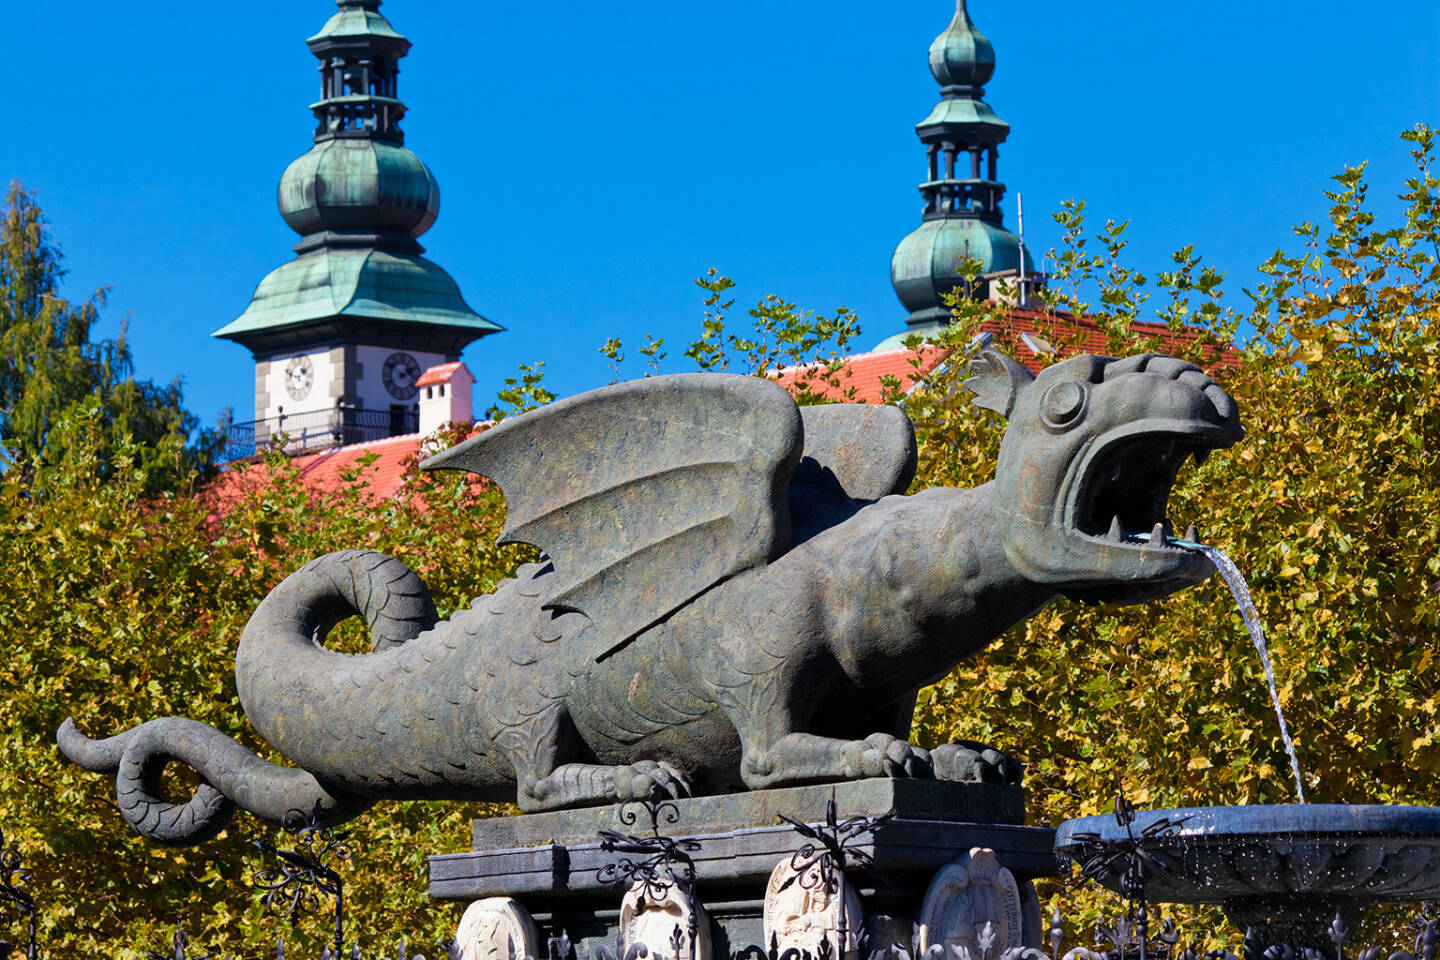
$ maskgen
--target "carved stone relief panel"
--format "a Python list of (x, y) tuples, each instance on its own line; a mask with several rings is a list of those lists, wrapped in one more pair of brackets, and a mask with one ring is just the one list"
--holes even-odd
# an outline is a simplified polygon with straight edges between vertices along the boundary
[[(635, 883), (626, 893), (622, 902), (619, 921), (620, 938), (627, 950), (631, 944), (644, 943), (652, 957), (678, 957), (682, 960), (711, 960), (710, 922), (702, 905), (693, 900), (682, 885), (674, 884), (665, 889), (663, 897), (655, 898), (649, 895), (656, 892), (641, 881)], [(693, 956), (689, 943), (692, 915), (696, 934)], [(679, 949), (675, 948), (678, 931)]]
[(966, 949), (972, 957), (982, 956), (981, 941), (988, 923), (993, 941), (988, 947), (989, 956), (1000, 956), (1006, 949), (1023, 946), (1025, 933), (1024, 913), (1020, 888), (1013, 874), (1000, 865), (993, 850), (977, 847), (937, 872), (928, 889), (917, 919), (919, 948), (923, 951), (936, 944)]
[(515, 900), (507, 897), (492, 897), (471, 903), (464, 912), (457, 929), (456, 942), (460, 949), (461, 960), (507, 960), (511, 958), (538, 957), (541, 952), (537, 930), (527, 910)]
[(838, 870), (835, 876), (836, 890), (828, 889), (817, 867), (813, 866), (798, 874), (788, 859), (776, 865), (768, 881), (763, 911), (764, 946), (768, 949), (774, 939), (780, 953), (793, 946), (814, 956), (822, 939), (829, 939), (833, 957), (841, 954), (840, 933), (842, 921), (845, 932), (844, 957), (857, 956), (856, 937), (861, 933), (865, 920), (863, 908), (858, 894)]

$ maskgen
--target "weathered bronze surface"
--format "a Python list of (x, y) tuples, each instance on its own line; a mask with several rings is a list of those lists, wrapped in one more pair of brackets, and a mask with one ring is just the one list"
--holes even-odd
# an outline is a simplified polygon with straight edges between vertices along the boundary
[[(141, 834), (165, 843), (194, 843), (221, 829), (235, 804), (271, 821), (298, 807), (338, 822), (380, 798), (517, 800), (527, 812), (589, 805), (665, 792), (702, 794), (871, 777), (908, 777), (1019, 782), (1019, 764), (980, 744), (952, 744), (927, 751), (907, 743), (916, 691), (1061, 594), (1125, 604), (1157, 598), (1206, 578), (1214, 569), (1198, 554), (1125, 536), (1165, 524), (1166, 496), (1186, 455), (1232, 444), (1242, 433), (1233, 399), (1196, 367), (1168, 357), (1076, 357), (1034, 375), (1004, 355), (987, 350), (971, 368), (976, 403), (1010, 417), (994, 481), (973, 489), (932, 489), (904, 497), (916, 463), (912, 426), (897, 408), (855, 405), (798, 409), (784, 389), (764, 379), (720, 374), (672, 375), (610, 386), (517, 417), (426, 462), (425, 467), (473, 470), (496, 479), (509, 500), (507, 539), (535, 543), (547, 556), (446, 622), (438, 622), (423, 582), (396, 559), (350, 550), (314, 560), (271, 591), (245, 629), (236, 663), (239, 696), (254, 727), (300, 769), (273, 767), (213, 729), (178, 717), (154, 720), (107, 740), (90, 741), (67, 720), (58, 737), (66, 757), (89, 769), (115, 774), (122, 813)], [(327, 651), (319, 643), (339, 620), (358, 613), (369, 622), (376, 650), (358, 658)], [(184, 804), (163, 796), (158, 777), (170, 759), (194, 767), (205, 782)]]

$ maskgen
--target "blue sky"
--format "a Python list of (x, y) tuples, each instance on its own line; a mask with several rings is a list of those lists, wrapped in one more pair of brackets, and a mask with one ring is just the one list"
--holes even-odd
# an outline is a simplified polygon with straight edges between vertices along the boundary
[[(738, 280), (739, 307), (771, 292), (824, 312), (843, 304), (859, 312), (868, 346), (901, 328), (903, 314), (888, 283), (889, 254), (918, 220), (924, 154), (912, 130), (939, 95), (926, 67), (926, 48), (954, 12), (950, 0), (729, 2), (715, 4), (388, 0), (382, 11), (415, 43), (400, 76), (408, 144), (437, 174), (443, 198), (439, 222), (422, 241), (478, 310), (509, 329), (468, 349), (480, 407), (518, 363), (545, 359), (552, 388), (567, 394), (608, 381), (611, 372), (596, 348), (610, 335), (637, 346), (648, 331), (675, 346), (662, 371), (686, 369), (681, 346), (697, 332), (702, 308), (691, 280), (713, 265)], [(1290, 224), (1324, 217), (1327, 176), (1368, 158), (1380, 210), (1389, 210), (1410, 161), (1396, 134), (1417, 122), (1440, 123), (1440, 5), (1433, 0), (1212, 2), (1201, 4), (971, 0), (971, 15), (996, 46), (998, 66), (986, 98), (1013, 131), (999, 158), (1008, 225), (1015, 227), (1015, 191), (1024, 193), (1027, 245), (1040, 253), (1059, 241), (1048, 215), (1066, 198), (1084, 198), (1093, 217), (1131, 219), (1132, 264), (1152, 274), (1187, 242), (1228, 273), (1230, 293), (1254, 282), (1254, 265), (1290, 239)], [(249, 418), (253, 363), (244, 348), (208, 336), (243, 310), (259, 278), (289, 257), (295, 238), (275, 212), (275, 185), (288, 162), (309, 147), (318, 74), (303, 41), (334, 10), (330, 0), (257, 0), (241, 4), (74, 2), (7, 5), (7, 49), (0, 75), (10, 96), (0, 144), (0, 173), (36, 190), (71, 270), (66, 295), (111, 286), (102, 333), (113, 334), (126, 317), (140, 375), (163, 381), (184, 376), (188, 405), (208, 423), (227, 405)]]

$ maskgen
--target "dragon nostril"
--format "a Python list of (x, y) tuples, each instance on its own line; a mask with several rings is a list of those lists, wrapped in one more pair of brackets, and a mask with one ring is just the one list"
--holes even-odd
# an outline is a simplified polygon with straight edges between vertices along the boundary
[(1190, 366), (1178, 374), (1175, 378), (1201, 392), (1214, 382), (1198, 367)]
[(1217, 384), (1212, 383), (1204, 389), (1204, 394), (1211, 402), (1223, 422), (1233, 421), (1237, 414), (1237, 409), (1234, 401), (1228, 393)]

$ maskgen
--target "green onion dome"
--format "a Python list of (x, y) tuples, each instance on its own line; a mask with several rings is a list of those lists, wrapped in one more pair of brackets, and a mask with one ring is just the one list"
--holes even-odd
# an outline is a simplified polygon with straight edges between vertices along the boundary
[(902, 240), (893, 254), (891, 272), (894, 289), (904, 308), (910, 312), (910, 325), (949, 322), (951, 311), (942, 296), (962, 283), (961, 270), (967, 258), (979, 261), (981, 274), (1020, 268), (1020, 243), (1018, 236), (994, 221), (972, 217), (927, 220)]
[(995, 67), (995, 53), (990, 41), (976, 28), (967, 11), (965, 0), (957, 0), (957, 10), (948, 28), (934, 40), (929, 49), (929, 65), (935, 80), (943, 86), (955, 85), (982, 86), (992, 78)]
[(432, 226), (438, 215), (440, 196), (438, 183), (428, 168), (413, 152), (401, 146), (372, 139), (335, 138), (321, 142), (290, 164), (282, 177), (277, 197), (281, 213), (288, 225), (303, 237), (327, 231), (399, 232), (416, 239)]

